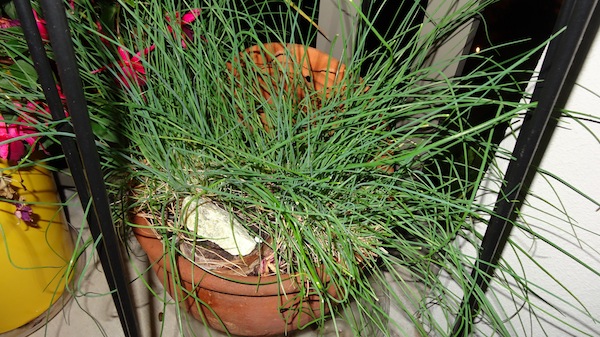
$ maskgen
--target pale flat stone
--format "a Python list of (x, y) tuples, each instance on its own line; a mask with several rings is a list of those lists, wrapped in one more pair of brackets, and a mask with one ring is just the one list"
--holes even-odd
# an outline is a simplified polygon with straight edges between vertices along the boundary
[(187, 229), (197, 234), (199, 239), (208, 240), (216, 244), (229, 253), (233, 255), (247, 255), (255, 248), (256, 244), (255, 240), (242, 225), (225, 210), (221, 208), (209, 200), (190, 196), (185, 198), (182, 203), (183, 215), (183, 219)]

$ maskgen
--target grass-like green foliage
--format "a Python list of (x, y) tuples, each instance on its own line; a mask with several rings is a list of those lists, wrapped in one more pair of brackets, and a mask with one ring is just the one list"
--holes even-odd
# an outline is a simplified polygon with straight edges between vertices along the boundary
[[(507, 122), (528, 105), (522, 102), (503, 101), (502, 92), (516, 89), (510, 78), (521, 60), (505, 66), (483, 62), (478, 70), (451, 79), (441, 73), (446, 66), (477, 55), (454, 57), (431, 64), (427, 56), (436, 51), (441, 41), (480, 10), (480, 5), (471, 4), (438, 22), (430, 33), (409, 25), (387, 38), (376, 51), (362, 49), (367, 33), (376, 35), (365, 13), (360, 15), (355, 53), (346, 60), (345, 70), (339, 69), (329, 91), (315, 90), (313, 81), (302, 74), (300, 63), (272, 63), (277, 70), (272, 82), (240, 53), (248, 47), (268, 42), (309, 43), (314, 36), (299, 33), (299, 23), (306, 21), (301, 12), (283, 2), (271, 7), (258, 2), (217, 0), (201, 3), (120, 3), (116, 33), (111, 40), (133, 54), (152, 46), (156, 48), (140, 59), (145, 70), (146, 85), (131, 84), (116, 91), (115, 109), (110, 112), (119, 138), (127, 140), (110, 148), (111, 164), (124, 167), (119, 178), (136, 188), (122, 200), (124, 209), (146, 212), (163, 219), (155, 229), (164, 235), (167, 251), (178, 252), (169, 235), (185, 229), (165, 225), (170, 216), (177, 224), (179, 201), (189, 195), (209, 198), (233, 213), (249, 227), (271, 236), (280, 272), (298, 275), (305, 294), (315, 293), (336, 312), (358, 301), (358, 316), (352, 317), (358, 334), (366, 325), (387, 332), (388, 318), (373, 289), (373, 282), (405, 284), (406, 273), (440, 296), (440, 303), (449, 316), (456, 312), (459, 298), (445, 292), (435, 275), (441, 268), (468, 286), (465, 258), (452, 242), (465, 231), (469, 232), (482, 211), (476, 201), (478, 187), (496, 148), (490, 141), (490, 129)], [(406, 309), (420, 332), (449, 330), (432, 320), (421, 321), (427, 303), (402, 304), (404, 296), (392, 296), (393, 303)], [(182, 48), (180, 27), (164, 19), (194, 8), (203, 8), (199, 18), (189, 25), (194, 37)], [(84, 71), (115, 63), (113, 48), (80, 55)], [(480, 125), (469, 125), (466, 118), (474, 108), (484, 105), (497, 107), (495, 115)], [(341, 297), (330, 297), (321, 281), (320, 269), (327, 273)], [(108, 67), (103, 75), (108, 82), (121, 75), (119, 67)], [(259, 82), (272, 97), (267, 102), (258, 91)], [(92, 29), (82, 32), (86, 38), (99, 39)], [(300, 98), (289, 87), (300, 88), (306, 94)], [(410, 15), (417, 15), (417, 6)]]
[[(250, 46), (271, 42), (311, 44), (319, 33), (313, 25), (317, 10), (284, 1), (168, 1), (79, 3), (69, 17), (81, 70), (113, 199), (116, 220), (123, 224), (131, 211), (156, 215), (156, 231), (161, 234), (170, 260), (180, 251), (173, 237), (189, 234), (177, 224), (181, 198), (191, 195), (208, 198), (227, 209), (258, 235), (271, 237), (279, 273), (298, 275), (303, 294), (317, 294), (336, 314), (358, 302), (353, 317), (347, 317), (357, 335), (388, 334), (391, 322), (378, 287), (382, 287), (392, 305), (406, 311), (420, 334), (449, 334), (463, 294), (453, 292), (437, 277), (440, 271), (468, 290), (474, 257), (464, 253), (457, 241), (458, 237), (477, 246), (479, 238), (474, 223), (483, 221), (493, 209), (477, 200), (484, 174), (492, 164), (498, 147), (492, 141), (492, 130), (506, 124), (531, 104), (506, 100), (502, 96), (525, 86), (511, 79), (534, 50), (506, 64), (497, 64), (476, 54), (434, 59), (430, 57), (450, 34), (480, 12), (487, 3), (473, 1), (435, 21), (431, 32), (422, 25), (410, 25), (420, 9), (415, 4), (396, 32), (376, 32), (371, 21), (379, 14), (377, 5), (359, 14), (352, 55), (345, 55), (345, 68), (332, 69), (337, 75), (327, 91), (315, 89), (314, 78), (306, 78), (299, 63), (271, 63), (276, 70), (273, 81), (248, 61), (243, 51)], [(113, 79), (124, 76), (118, 64), (116, 45), (133, 54), (154, 45), (154, 49), (139, 59), (145, 70), (145, 85), (120, 85)], [(510, 335), (503, 313), (481, 295), (482, 318), (502, 335)], [(174, 18), (194, 8), (203, 9), (198, 18), (186, 27), (194, 32), (182, 47), (183, 32)], [(481, 58), (479, 68), (451, 78), (443, 70), (468, 58)], [(484, 123), (470, 125), (467, 118), (481, 106), (496, 107)], [(332, 298), (321, 281), (320, 270), (325, 272), (340, 296)], [(515, 298), (526, 297), (526, 287), (507, 285)], [(367, 36), (378, 39), (379, 49), (365, 49)], [(303, 98), (285, 89), (292, 87), (304, 91)], [(350, 37), (338, 36), (337, 43), (350, 44)], [(437, 317), (430, 314), (432, 304), (441, 310)], [(261, 96), (259, 86), (271, 95), (270, 101)], [(508, 267), (502, 275), (518, 275)], [(96, 21), (102, 22), (104, 29), (98, 31)], [(91, 73), (106, 65), (104, 72)], [(324, 324), (326, 316), (315, 323)]]

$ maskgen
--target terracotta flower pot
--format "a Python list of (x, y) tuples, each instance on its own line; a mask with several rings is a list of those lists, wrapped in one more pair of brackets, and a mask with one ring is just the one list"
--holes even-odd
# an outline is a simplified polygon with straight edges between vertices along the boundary
[[(254, 277), (234, 275), (230, 272), (218, 269), (210, 273), (198, 267), (182, 256), (176, 256), (176, 265), (172, 265), (163, 252), (163, 245), (151, 228), (137, 227), (133, 230), (137, 239), (148, 256), (154, 270), (172, 297), (180, 300), (180, 304), (195, 317), (215, 329), (236, 335), (253, 336), (268, 336), (292, 331), (307, 325), (327, 312), (318, 295), (307, 295), (299, 289), (296, 277), (289, 275)], [(317, 93), (314, 98), (318, 104), (320, 99), (326, 98), (341, 87), (339, 84), (344, 75), (345, 67), (327, 54), (312, 48), (300, 45), (283, 45), (276, 42), (259, 46), (253, 46), (240, 53), (240, 59), (234, 65), (227, 64), (232, 75), (231, 80), (236, 81), (240, 90), (248, 90), (252, 93), (251, 97), (263, 97), (268, 104), (272, 99), (269, 88), (273, 84), (279, 89), (281, 84), (289, 98), (300, 101), (310, 93)], [(261, 123), (267, 132), (273, 125), (263, 113), (259, 111)], [(148, 226), (147, 220), (137, 216), (133, 221), (139, 225)], [(335, 297), (336, 293), (332, 285), (327, 291)]]
[[(148, 227), (147, 219), (135, 216), (134, 222), (143, 227), (134, 227), (134, 234), (148, 257), (154, 271), (172, 297), (178, 299), (181, 305), (197, 319), (217, 330), (243, 336), (269, 336), (295, 330), (308, 324), (322, 315), (320, 299), (317, 295), (302, 296), (295, 277), (288, 275), (281, 275), (281, 281), (275, 276), (258, 277), (233, 275), (229, 270), (210, 273), (198, 267), (183, 256), (177, 256), (175, 265), (171, 264), (163, 249), (163, 244), (152, 229)], [(335, 290), (331, 286), (328, 291), (335, 297)]]
[[(261, 46), (255, 45), (241, 53), (241, 59), (242, 65), (249, 60), (255, 64), (264, 74), (268, 75), (260, 79), (264, 86), (267, 79), (284, 83), (284, 85), (293, 85), (293, 89), (286, 87), (286, 91), (292, 93), (299, 98), (304, 98), (306, 89), (317, 91), (325, 90), (328, 95), (331, 88), (340, 83), (345, 74), (345, 66), (337, 60), (326, 53), (314, 48), (303, 45), (295, 44), (268, 43)], [(288, 80), (294, 77), (303, 79), (305, 83), (297, 83), (293, 81), (284, 81), (282, 77), (287, 77)], [(265, 98), (270, 98), (270, 89), (263, 87), (262, 93)], [(301, 71), (301, 77), (296, 73)]]
[[(316, 108), (321, 107), (321, 101), (331, 96), (336, 91), (346, 89), (341, 83), (345, 75), (345, 66), (337, 60), (326, 53), (311, 47), (295, 44), (268, 43), (266, 44), (253, 46), (240, 53), (240, 57), (234, 65), (228, 64), (229, 70), (237, 82), (235, 86), (242, 87), (245, 91), (253, 93), (249, 96), (254, 100), (261, 96), (264, 98), (265, 102), (271, 104), (273, 100), (272, 92), (280, 92), (278, 88), (283, 88), (283, 92), (288, 96), (284, 98), (298, 103), (312, 93), (309, 104)], [(277, 121), (271, 121), (263, 112), (259, 112), (261, 121), (266, 131), (272, 130)]]

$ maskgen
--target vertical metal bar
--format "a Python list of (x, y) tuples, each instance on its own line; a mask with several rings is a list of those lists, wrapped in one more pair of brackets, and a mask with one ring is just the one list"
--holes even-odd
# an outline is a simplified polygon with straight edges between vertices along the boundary
[(540, 80), (532, 95), (532, 101), (537, 102), (537, 107), (526, 115), (513, 152), (514, 159), (510, 162), (504, 177), (505, 182), (497, 198), (494, 211), (483, 238), (479, 258), (471, 275), (472, 284), (470, 290), (466, 291), (453, 328), (453, 336), (465, 336), (469, 334), (473, 323), (473, 318), (480, 309), (480, 299), (484, 296), (506, 243), (517, 217), (517, 209), (521, 206), (529, 188), (528, 179), (534, 158), (542, 154), (541, 141), (567, 76), (598, 0), (564, 0), (555, 29), (556, 32), (566, 27), (565, 31), (550, 43), (540, 74)]
[[(72, 119), (77, 143), (70, 137), (61, 137), (61, 144), (83, 205), (88, 205), (91, 196), (93, 200), (87, 218), (92, 235), (95, 240), (102, 238), (101, 243), (98, 247), (98, 252), (108, 284), (111, 290), (124, 332), (127, 337), (139, 337), (137, 320), (129, 289), (129, 283), (124, 277), (125, 269), (121, 255), (121, 248), (113, 224), (99, 159), (89, 118), (87, 108), (65, 12), (64, 3), (60, 0), (43, 0), (42, 5), (52, 47), (55, 52), (55, 59), (66, 99), (66, 103)], [(29, 0), (14, 0), (15, 5), (42, 86), (54, 120), (63, 120), (65, 116), (49, 62), (45, 53), (44, 47), (32, 13), (32, 9)]]
[[(64, 120), (65, 116), (62, 103), (59, 96), (54, 78), (52, 69), (46, 54), (34, 17), (33, 17), (31, 4), (27, 1), (15, 1), (15, 6), (26, 40), (36, 71), (38, 75), (38, 80), (44, 92), (46, 98), (46, 102), (55, 121), (59, 121)], [(66, 136), (60, 136), (59, 139), (63, 151), (67, 159), (74, 158), (79, 156), (77, 145), (72, 137)], [(78, 176), (82, 172), (80, 159), (69, 163), (69, 167), (73, 170), (73, 178), (78, 181), (86, 178)], [(84, 205), (89, 201), (89, 195), (85, 189), (78, 194)], [(64, 123), (59, 126), (59, 131), (66, 133), (72, 133), (72, 129), (69, 124)]]

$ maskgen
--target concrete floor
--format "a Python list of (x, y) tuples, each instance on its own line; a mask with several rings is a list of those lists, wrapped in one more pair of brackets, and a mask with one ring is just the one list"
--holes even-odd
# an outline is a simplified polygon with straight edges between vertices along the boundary
[[(101, 266), (93, 251), (89, 247), (84, 263), (88, 264), (85, 274), (79, 275), (76, 279), (79, 289), (60, 310), (61, 299), (58, 306), (59, 312), (45, 325), (46, 318), (42, 317), (28, 326), (0, 335), (2, 337), (30, 336), (35, 337), (90, 337), (101, 336), (118, 337), (124, 335), (112, 297), (108, 292), (108, 286)], [(176, 307), (171, 298), (165, 294), (162, 287), (153, 273), (148, 273), (149, 286), (140, 280), (127, 276), (131, 281), (132, 295), (136, 304), (137, 315), (140, 326), (140, 334), (144, 337), (212, 336), (219, 337), (227, 335), (209, 329), (197, 321), (184, 315), (184, 321), (180, 325), (176, 318)], [(303, 331), (292, 333), (288, 336), (299, 337), (322, 336), (354, 336), (349, 327), (343, 324), (337, 326), (337, 332), (332, 323), (319, 331), (309, 328)], [(148, 267), (147, 258), (134, 238), (131, 242), (132, 258), (127, 263), (129, 275), (134, 275)], [(401, 333), (398, 328), (390, 328), (389, 336), (417, 336), (415, 329), (398, 309), (390, 308), (391, 316), (400, 326), (407, 327)], [(72, 200), (67, 210), (71, 226), (78, 227), (83, 226), (83, 234), (89, 237), (89, 231), (85, 226), (82, 210), (78, 200)], [(75, 193), (71, 182), (63, 177), (62, 183), (66, 196)], [(158, 296), (153, 296), (148, 287), (152, 287)], [(160, 299), (164, 296), (167, 304), (163, 304)], [(31, 329), (37, 329), (32, 334)], [(367, 337), (373, 337), (372, 333)]]

